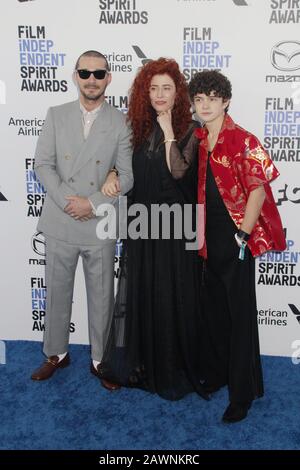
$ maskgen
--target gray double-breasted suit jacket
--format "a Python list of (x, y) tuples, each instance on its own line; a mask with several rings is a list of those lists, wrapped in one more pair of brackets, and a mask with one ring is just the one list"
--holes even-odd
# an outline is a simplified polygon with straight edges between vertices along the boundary
[(110, 240), (99, 240), (96, 235), (96, 226), (100, 218), (96, 218), (83, 222), (74, 219), (63, 211), (68, 201), (64, 197), (71, 195), (76, 195), (89, 198), (96, 209), (102, 203), (115, 203), (116, 199), (105, 196), (101, 193), (100, 189), (106, 178), (108, 171), (115, 166), (119, 173), (121, 194), (127, 193), (133, 185), (132, 166), (132, 151), (130, 143), (130, 132), (123, 114), (104, 101), (90, 131), (88, 138), (84, 141), (82, 117), (78, 99), (76, 101), (50, 108), (47, 114), (41, 135), (38, 140), (35, 155), (35, 170), (47, 193), (42, 213), (37, 228), (45, 234), (66, 242), (86, 245), (105, 244)]
[(75, 195), (88, 198), (97, 210), (104, 203), (115, 203), (117, 199), (104, 196), (100, 191), (109, 170), (114, 167), (118, 170), (122, 195), (127, 193), (133, 185), (132, 164), (132, 151), (130, 141), (130, 131), (126, 123), (125, 116), (107, 103), (103, 102), (86, 140), (84, 139), (82, 117), (79, 100), (50, 108), (47, 114), (41, 134), (38, 139), (35, 157), (35, 170), (37, 175), (47, 192), (43, 209), (37, 228), (44, 233), (46, 238), (46, 277), (47, 289), (46, 324), (44, 338), (44, 351), (47, 356), (62, 354), (68, 350), (69, 328), (71, 316), (74, 280), (78, 257), (82, 257), (86, 284), (89, 322), (89, 332), (93, 359), (101, 361), (112, 316), (114, 293), (114, 239), (98, 239), (95, 230), (100, 217), (93, 218), (86, 221), (75, 220), (63, 210), (67, 204), (66, 196)]

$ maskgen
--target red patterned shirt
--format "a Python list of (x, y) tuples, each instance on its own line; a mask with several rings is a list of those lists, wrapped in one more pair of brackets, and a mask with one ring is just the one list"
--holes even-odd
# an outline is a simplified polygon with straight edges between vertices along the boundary
[[(275, 203), (269, 183), (275, 179), (279, 174), (268, 154), (255, 136), (234, 123), (230, 116), (226, 115), (216, 144), (210, 157), (211, 169), (221, 196), (228, 211), (238, 230), (242, 223), (248, 198), (251, 191), (263, 184), (266, 195), (258, 221), (252, 231), (248, 244), (250, 250), (253, 256), (258, 256), (269, 250), (283, 251), (286, 246), (285, 237), (279, 213)], [(195, 129), (195, 136), (200, 140), (199, 151), (198, 192), (198, 204), (205, 204), (206, 173), (208, 156), (207, 128)], [(207, 257), (206, 242), (200, 250), (200, 255)]]

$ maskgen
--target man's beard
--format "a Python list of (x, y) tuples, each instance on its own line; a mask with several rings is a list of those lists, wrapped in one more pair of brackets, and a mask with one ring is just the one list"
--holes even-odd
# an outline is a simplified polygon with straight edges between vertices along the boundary
[(92, 101), (96, 101), (98, 100), (104, 95), (106, 88), (100, 92), (98, 93), (100, 94), (92, 95), (87, 94), (85, 90), (83, 88), (81, 91), (82, 94), (85, 99)]

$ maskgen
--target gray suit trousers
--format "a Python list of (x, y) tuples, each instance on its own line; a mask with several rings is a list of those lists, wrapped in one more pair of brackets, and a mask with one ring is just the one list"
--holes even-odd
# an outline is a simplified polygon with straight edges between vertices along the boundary
[(44, 352), (46, 356), (50, 356), (64, 353), (68, 350), (71, 315), (75, 273), (79, 257), (82, 257), (87, 296), (89, 335), (90, 340), (92, 360), (93, 359), (101, 362), (111, 322), (114, 302), (114, 269), (115, 241), (101, 247), (93, 245), (80, 245), (70, 244), (46, 235), (46, 273), (47, 295), (44, 340)]

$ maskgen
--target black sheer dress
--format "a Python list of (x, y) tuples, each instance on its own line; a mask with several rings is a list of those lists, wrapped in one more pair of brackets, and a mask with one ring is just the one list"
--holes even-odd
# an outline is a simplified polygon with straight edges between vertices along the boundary
[[(101, 373), (104, 378), (128, 387), (137, 387), (159, 395), (165, 399), (176, 400), (191, 392), (196, 392), (203, 397), (208, 398), (201, 386), (204, 380), (202, 362), (202, 321), (199, 296), (202, 271), (202, 261), (196, 250), (190, 251), (186, 250), (186, 237), (177, 238), (174, 221), (171, 217), (170, 239), (163, 239), (161, 226), (156, 239), (128, 239), (124, 241), (119, 281), (112, 324), (108, 342), (101, 366)], [(177, 181), (172, 176), (167, 166), (162, 132), (157, 125), (149, 140), (133, 154), (134, 187), (132, 191), (132, 203), (141, 203), (150, 211), (154, 204), (166, 204), (168, 208), (175, 203), (182, 209), (184, 204), (193, 204), (194, 220), (197, 185), (197, 158), (193, 158), (198, 147), (198, 142), (192, 134), (196, 124), (192, 124), (187, 134), (178, 144), (172, 143), (171, 150), (172, 159), (178, 157), (193, 161), (183, 178)], [(148, 218), (150, 232), (154, 222)]]
[[(206, 389), (216, 390), (224, 385), (228, 385), (229, 401), (235, 403), (245, 403), (263, 395), (263, 382), (259, 348), (255, 286), (255, 262), (248, 247), (246, 247), (244, 261), (239, 260), (239, 249), (234, 237), (237, 229), (228, 212), (217, 187), (210, 163), (211, 152), (209, 152), (206, 177), (206, 207), (205, 234), (208, 257), (204, 264), (200, 298), (202, 307), (201, 314), (203, 321), (202, 325), (204, 334), (202, 338), (204, 373)], [(189, 170), (191, 162), (175, 154), (171, 160), (172, 175), (180, 180)]]

